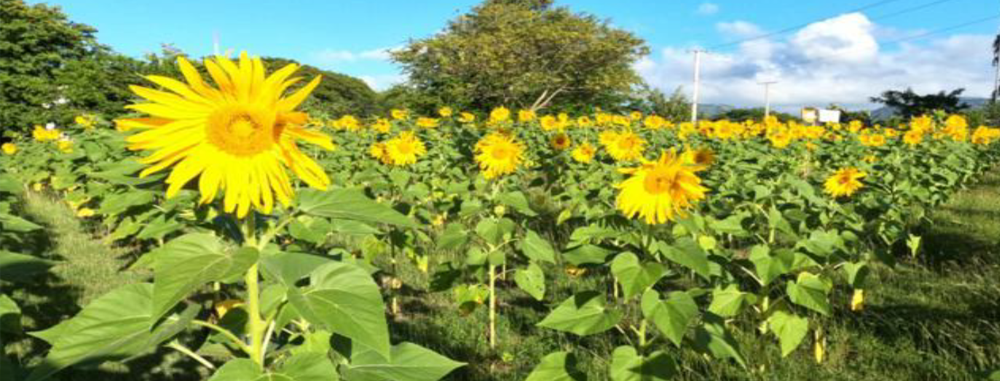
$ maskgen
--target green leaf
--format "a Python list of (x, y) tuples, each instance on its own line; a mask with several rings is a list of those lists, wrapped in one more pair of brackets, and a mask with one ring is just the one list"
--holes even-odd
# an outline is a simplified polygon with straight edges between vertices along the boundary
[(510, 237), (515, 227), (514, 221), (506, 218), (499, 219), (487, 218), (480, 221), (477, 225), (475, 229), (478, 236), (491, 245), (498, 246)]
[(282, 282), (286, 285), (293, 285), (298, 281), (319, 267), (333, 261), (331, 258), (322, 256), (300, 253), (276, 252), (266, 252), (261, 256), (260, 263), (264, 274), (271, 280)]
[(665, 273), (665, 269), (660, 263), (648, 263), (644, 265), (640, 263), (638, 257), (629, 251), (616, 256), (611, 263), (611, 270), (622, 287), (625, 298), (630, 298), (639, 294), (655, 284)]
[(809, 323), (807, 318), (801, 317), (782, 311), (777, 311), (768, 318), (768, 324), (772, 332), (778, 337), (782, 352), (782, 357), (786, 357), (798, 347), (806, 336), (809, 329)]
[(665, 301), (660, 301), (657, 291), (649, 290), (643, 294), (641, 306), (645, 318), (653, 322), (656, 327), (672, 342), (679, 347), (690, 326), (698, 314), (698, 307), (691, 295), (686, 292), (677, 291), (670, 293)]
[(862, 261), (863, 262), (845, 262), (842, 267), (845, 273), (849, 285), (854, 288), (863, 288), (865, 279), (866, 279), (869, 273), (869, 269), (866, 262)]
[(208, 381), (335, 381), (339, 379), (336, 369), (325, 354), (310, 352), (290, 356), (276, 371), (270, 372), (263, 371), (251, 359), (241, 358), (231, 360), (218, 369)]
[(671, 261), (686, 267), (692, 270), (699, 275), (706, 279), (710, 277), (710, 272), (708, 256), (698, 243), (688, 237), (684, 237), (677, 240), (673, 245), (669, 245), (662, 243), (659, 246), (659, 252)]
[(41, 229), (42, 227), (32, 222), (20, 217), (0, 212), (0, 231), (21, 232), (29, 232)]
[(647, 357), (640, 356), (632, 346), (620, 346), (613, 351), (609, 371), (610, 381), (648, 381), (669, 380), (677, 374), (677, 366), (673, 359), (669, 358), (664, 352), (658, 351), (652, 353)]
[(155, 193), (151, 191), (132, 190), (127, 192), (119, 194), (112, 194), (105, 197), (97, 213), (103, 215), (117, 215), (134, 206), (147, 205), (152, 203), (155, 199)]
[(527, 377), (524, 381), (586, 381), (587, 378), (585, 374), (577, 369), (577, 361), (574, 354), (560, 351), (546, 355)]
[(746, 297), (746, 293), (740, 291), (737, 285), (731, 284), (724, 288), (718, 287), (713, 290), (713, 294), (712, 301), (708, 309), (710, 312), (723, 317), (731, 317), (737, 315), (741, 308)]
[(443, 233), (437, 238), (437, 250), (454, 250), (458, 249), (468, 241), (468, 233), (461, 223), (450, 223), (447, 224)]
[(171, 309), (180, 301), (209, 282), (220, 281), (233, 277), (238, 277), (257, 261), (258, 255), (257, 250), (250, 248), (244, 248), (234, 252), (225, 250), (220, 239), (209, 234), (193, 233), (172, 240), (158, 250), (153, 259), (154, 279), (153, 306), (152, 314), (154, 318), (158, 318)]
[(828, 293), (832, 290), (832, 285), (818, 276), (807, 272), (799, 273), (797, 281), (788, 283), (786, 289), (789, 299), (794, 303), (820, 313), (825, 316), (830, 315), (830, 307), (828, 299)]
[(544, 273), (540, 266), (534, 263), (530, 263), (526, 269), (518, 269), (515, 274), (514, 279), (519, 288), (520, 288), (530, 295), (535, 299), (540, 301), (544, 298), (545, 290), (545, 278)]
[(703, 324), (695, 329), (694, 344), (694, 348), (704, 353), (709, 353), (715, 358), (719, 359), (728, 358), (732, 358), (738, 363), (745, 368), (746, 366), (745, 361), (739, 350), (739, 345), (725, 327), (725, 324), (722, 318), (710, 313), (706, 313), (703, 317)]
[(563, 253), (563, 258), (570, 263), (576, 266), (587, 264), (603, 264), (607, 261), (607, 257), (613, 253), (612, 251), (601, 247), (589, 244), (584, 244)]
[(756, 273), (761, 282), (762, 286), (769, 284), (775, 279), (789, 271), (794, 259), (794, 253), (788, 250), (778, 250), (771, 256), (769, 246), (763, 245), (758, 245), (751, 248), (751, 252), (749, 257), (750, 261), (754, 263)]
[(21, 310), (15, 302), (6, 295), (0, 293), (0, 332), (4, 332), (16, 334), (20, 334), (22, 330), (21, 319)]
[(529, 229), (521, 243), (520, 247), (525, 256), (534, 261), (539, 261), (552, 263), (556, 263), (556, 252), (549, 242), (540, 236), (534, 231)]
[(537, 325), (543, 327), (571, 333), (581, 336), (585, 336), (602, 332), (612, 328), (620, 321), (623, 315), (621, 311), (606, 309), (604, 295), (595, 291), (586, 291), (574, 295), (567, 299), (558, 306)]
[(538, 215), (530, 207), (529, 203), (525, 195), (519, 191), (515, 191), (502, 194), (498, 197), (498, 201), (503, 204), (511, 207), (523, 214), (530, 217)]
[(137, 239), (160, 239), (171, 233), (179, 230), (184, 227), (184, 224), (178, 220), (175, 216), (161, 215), (155, 219), (146, 224), (136, 236)]
[(33, 370), (28, 379), (30, 381), (37, 381), (45, 379), (64, 368), (88, 360), (97, 359), (108, 360), (129, 358), (153, 349), (157, 345), (170, 338), (184, 328), (199, 310), (196, 306), (189, 307), (182, 315), (172, 315), (151, 330), (150, 329), (156, 319), (151, 314), (153, 306), (153, 285), (148, 283), (125, 285), (94, 300), (75, 316), (45, 331), (34, 332), (30, 334), (51, 343), (52, 348), (44, 361)]
[(26, 281), (39, 274), (48, 271), (55, 263), (32, 256), (0, 250), (0, 279), (7, 281)]
[(387, 360), (386, 356), (382, 356), (374, 351), (366, 349), (352, 354), (350, 364), (346, 366), (344, 378), (353, 381), (436, 381), (443, 378), (455, 369), (465, 365), (465, 363), (457, 362), (416, 344), (404, 342), (400, 344), (393, 346)]
[(331, 262), (317, 268), (310, 276), (310, 285), (302, 291), (293, 284), (287, 284), (289, 301), (304, 318), (311, 323), (347, 337), (374, 350), (384, 356), (389, 356), (390, 346), (384, 304), (378, 287), (367, 271), (355, 265), (338, 262)]
[(335, 218), (377, 223), (382, 223), (404, 227), (416, 228), (417, 224), (391, 207), (374, 201), (366, 196), (361, 189), (353, 189), (336, 188), (326, 191), (321, 191), (313, 189), (305, 189), (298, 192), (299, 202), (299, 209), (306, 214), (323, 217)]

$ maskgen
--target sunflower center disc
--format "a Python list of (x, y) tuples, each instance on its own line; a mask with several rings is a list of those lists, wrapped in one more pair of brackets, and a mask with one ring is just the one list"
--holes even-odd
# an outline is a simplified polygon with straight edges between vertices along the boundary
[(209, 142), (221, 150), (237, 156), (250, 156), (261, 152), (271, 147), (274, 142), (274, 118), (268, 118), (266, 114), (258, 110), (239, 105), (230, 105), (218, 109), (210, 115), (207, 125), (207, 137)]

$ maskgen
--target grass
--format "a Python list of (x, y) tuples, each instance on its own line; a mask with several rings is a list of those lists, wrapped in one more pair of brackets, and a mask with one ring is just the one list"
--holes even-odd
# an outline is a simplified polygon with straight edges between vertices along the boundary
[[(741, 327), (736, 336), (751, 366), (748, 371), (732, 363), (709, 360), (688, 352), (679, 355), (679, 380), (979, 380), (984, 371), (1000, 367), (1000, 172), (994, 171), (931, 214), (933, 223), (923, 236), (922, 254), (915, 259), (902, 258), (895, 268), (875, 266), (867, 292), (864, 312), (850, 312), (843, 304), (823, 323), (828, 337), (827, 361), (819, 365), (812, 361), (811, 339), (786, 359), (781, 359), (775, 341), (756, 339), (751, 327)], [(409, 264), (398, 267), (405, 286), (393, 292), (401, 312), (390, 316), (393, 342), (412, 341), (469, 364), (451, 375), (449, 380), (490, 381), (523, 380), (544, 354), (559, 350), (571, 350), (578, 354), (580, 367), (592, 380), (603, 380), (612, 349), (627, 343), (622, 335), (605, 334), (582, 338), (534, 327), (552, 308), (516, 289), (512, 275), (499, 282), (498, 348), (490, 349), (486, 341), (487, 313), (482, 307), (467, 315), (460, 314), (449, 292), (429, 293), (430, 277)], [(88, 231), (64, 204), (34, 193), (25, 199), (26, 215), (46, 226), (49, 236), (36, 237), (34, 250), (38, 255), (63, 261), (52, 269), (50, 278), (26, 288), (4, 290), (18, 300), (26, 314), (28, 330), (47, 327), (73, 315), (88, 301), (120, 285), (147, 280), (148, 274), (122, 270), (133, 253), (102, 241), (100, 232)], [(84, 370), (75, 369), (59, 374), (61, 380), (192, 380), (204, 378), (205, 369), (178, 354), (163, 350), (128, 364), (110, 363)], [(551, 272), (546, 301), (561, 301), (575, 290), (599, 288), (598, 273), (575, 279), (561, 272)], [(38, 358), (46, 349), (36, 340), (25, 338), (5, 343), (5, 351), (23, 359)], [(677, 354), (669, 343), (655, 342), (653, 347)], [(843, 290), (834, 300), (845, 301), (849, 298)]]

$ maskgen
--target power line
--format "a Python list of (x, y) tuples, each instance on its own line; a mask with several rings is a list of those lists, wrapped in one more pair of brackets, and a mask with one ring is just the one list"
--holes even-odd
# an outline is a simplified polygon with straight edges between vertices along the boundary
[(891, 44), (909, 41), (927, 37), (949, 31), (969, 26), (986, 22), (1000, 18), (1000, 14), (995, 14), (991, 16), (979, 19), (973, 20), (950, 26), (934, 30), (913, 36), (882, 42), (882, 44)]
[[(721, 48), (740, 44), (746, 42), (762, 39), (782, 34), (803, 28), (814, 23), (830, 19), (837, 16), (832, 16), (814, 20), (772, 32), (731, 42), (714, 45), (706, 49), (713, 50)], [(852, 13), (859, 12), (887, 4), (901, 0), (883, 0), (870, 4), (845, 12), (843, 13)]]
[(955, 0), (939, 0), (928, 3), (908, 8), (895, 12), (884, 15), (876, 16), (869, 19), (871, 20), (882, 20), (913, 12), (919, 10), (931, 7), (940, 4)]

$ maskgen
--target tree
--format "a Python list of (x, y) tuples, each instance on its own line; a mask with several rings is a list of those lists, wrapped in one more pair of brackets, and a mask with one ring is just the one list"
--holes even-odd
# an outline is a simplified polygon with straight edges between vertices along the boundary
[(936, 110), (940, 110), (949, 113), (957, 113), (969, 107), (967, 104), (961, 102), (960, 96), (964, 90), (962, 88), (954, 90), (950, 92), (941, 91), (936, 94), (918, 95), (912, 89), (908, 88), (904, 91), (887, 90), (878, 97), (869, 98), (872, 102), (884, 104), (893, 109), (905, 119), (930, 113)]
[(89, 26), (69, 21), (60, 8), (38, 4), (29, 6), (22, 0), (0, 0), (0, 127), (25, 131), (30, 125), (51, 122), (67, 122), (71, 113), (61, 106), (68, 101), (55, 81), (56, 74), (70, 61), (80, 59), (93, 53), (98, 47), (94, 37), (95, 29)]
[(449, 22), (445, 31), (430, 38), (412, 41), (404, 48), (391, 53), (393, 60), (401, 65), (410, 78), (410, 83), (417, 91), (439, 95), (444, 103), (465, 109), (484, 111), (499, 105), (536, 109), (547, 107), (567, 109), (580, 105), (609, 107), (623, 105), (632, 89), (642, 81), (632, 68), (632, 63), (649, 52), (644, 41), (628, 32), (610, 27), (607, 21), (601, 21), (592, 15), (572, 12), (566, 7), (552, 7), (552, 0), (489, 0)]
[[(992, 65), (995, 67), (1000, 66), (1000, 33), (994, 38), (993, 47), (993, 56)], [(991, 103), (996, 103), (997, 98), (1000, 93), (1000, 78), (996, 78), (994, 84), (994, 88), (991, 95)]]
[[(307, 65), (301, 65), (296, 75), (310, 79), (318, 75), (323, 77), (320, 84), (303, 104), (302, 109), (314, 115), (319, 115), (327, 117), (337, 117), (347, 114), (359, 116), (369, 116), (380, 112), (378, 93), (374, 91), (363, 81), (357, 78), (323, 70)], [(262, 59), (269, 70), (275, 70), (295, 61), (283, 58), (265, 57)], [(293, 91), (309, 81), (301, 81), (298, 85), (292, 87)]]
[(628, 108), (642, 112), (645, 114), (655, 114), (674, 122), (681, 122), (691, 120), (691, 103), (683, 93), (679, 86), (668, 98), (663, 91), (643, 85), (636, 92), (636, 98)]

